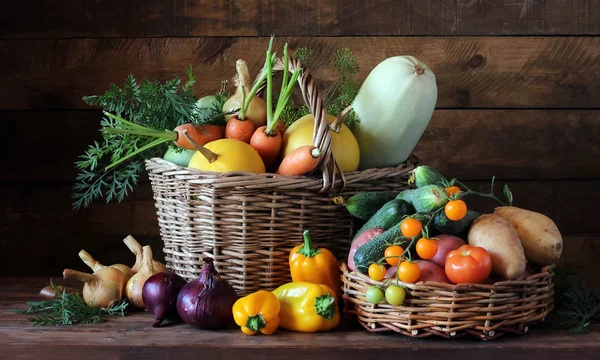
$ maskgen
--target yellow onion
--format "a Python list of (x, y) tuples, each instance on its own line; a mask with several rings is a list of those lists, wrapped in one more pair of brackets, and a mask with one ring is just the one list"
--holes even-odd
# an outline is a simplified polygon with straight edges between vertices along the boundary
[(156, 270), (153, 263), (152, 252), (150, 246), (147, 245), (143, 247), (142, 264), (136, 274), (131, 277), (127, 283), (125, 289), (127, 298), (131, 304), (139, 308), (144, 308), (143, 295), (143, 287), (147, 279), (160, 271)]
[[(236, 60), (236, 69), (238, 76), (238, 84), (235, 93), (227, 99), (222, 108), (224, 112), (230, 112), (241, 108), (243, 101), (247, 99), (252, 89), (248, 67), (246, 61), (242, 59)], [(237, 116), (241, 120), (251, 120), (255, 128), (256, 128), (266, 125), (267, 119), (266, 105), (264, 100), (257, 96), (252, 96), (245, 111), (240, 114), (233, 114), (225, 116), (227, 120), (233, 116)]]

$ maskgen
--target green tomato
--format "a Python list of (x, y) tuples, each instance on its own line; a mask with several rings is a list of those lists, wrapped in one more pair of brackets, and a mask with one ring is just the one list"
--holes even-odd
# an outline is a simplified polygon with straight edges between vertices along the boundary
[(179, 149), (179, 152), (175, 149), (170, 146), (166, 152), (163, 157), (163, 159), (171, 162), (183, 167), (187, 167), (192, 157), (196, 152), (196, 150)]
[(390, 285), (386, 290), (385, 292), (385, 296), (386, 300), (390, 305), (397, 306), (403, 303), (406, 295), (406, 292), (404, 288), (399, 286), (394, 285)]
[(378, 287), (376, 286), (371, 286), (366, 292), (366, 299), (371, 303), (376, 304), (380, 303), (383, 299), (384, 295), (383, 291)]

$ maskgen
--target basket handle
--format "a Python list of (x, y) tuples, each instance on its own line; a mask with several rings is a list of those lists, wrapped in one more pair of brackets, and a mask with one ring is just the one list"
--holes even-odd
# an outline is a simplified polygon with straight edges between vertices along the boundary
[[(318, 168), (322, 173), (323, 184), (320, 192), (325, 192), (330, 190), (335, 183), (336, 177), (336, 168), (341, 178), (343, 183), (345, 183), (345, 178), (343, 173), (336, 161), (333, 155), (332, 148), (332, 140), (330, 130), (330, 125), (327, 119), (327, 113), (323, 99), (313, 78), (308, 70), (303, 67), (300, 59), (294, 59), (288, 56), (288, 70), (292, 73), (299, 69), (301, 70), (297, 80), (304, 100), (314, 118), (313, 141), (313, 145), (321, 150), (322, 154)], [(273, 69), (275, 71), (283, 71), (285, 65), (279, 57)]]

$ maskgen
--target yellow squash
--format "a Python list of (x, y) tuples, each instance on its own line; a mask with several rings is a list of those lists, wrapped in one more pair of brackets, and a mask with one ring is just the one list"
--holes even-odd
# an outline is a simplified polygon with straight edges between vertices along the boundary
[(238, 140), (225, 138), (213, 141), (199, 147), (197, 152), (193, 155), (188, 165), (188, 167), (203, 171), (226, 172), (249, 172), (258, 174), (266, 172), (264, 163), (257, 151), (253, 147), (246, 143)]
[[(337, 133), (331, 129), (330, 130), (332, 141), (332, 149), (333, 155), (343, 172), (349, 172), (354, 171), (358, 168), (360, 159), (360, 150), (356, 139), (350, 129), (343, 123)], [(308, 114), (297, 120), (285, 131), (282, 141), (282, 158), (297, 148), (306, 145), (313, 145), (313, 138), (314, 118), (312, 114)], [(336, 117), (328, 114), (328, 121), (330, 125), (335, 121)]]

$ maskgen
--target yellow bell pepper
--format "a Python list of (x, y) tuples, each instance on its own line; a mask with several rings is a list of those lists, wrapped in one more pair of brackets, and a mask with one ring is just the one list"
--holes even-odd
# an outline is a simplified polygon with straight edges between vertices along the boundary
[(234, 319), (237, 325), (241, 327), (241, 331), (248, 335), (253, 335), (259, 332), (268, 335), (272, 334), (278, 329), (280, 321), (279, 315), (280, 309), (280, 304), (276, 296), (271, 292), (263, 290), (258, 291), (238, 299), (234, 304), (232, 309)]
[(314, 284), (306, 282), (290, 282), (279, 287), (273, 291), (281, 305), (280, 316), (280, 327), (290, 331), (305, 332), (314, 332), (327, 331), (336, 327), (339, 323), (340, 319), (340, 315), (336, 298), (334, 291), (326, 285), (322, 284)]
[(339, 300), (342, 293), (340, 275), (340, 269), (336, 258), (328, 249), (314, 247), (311, 242), (309, 231), (305, 230), (303, 234), (304, 238), (304, 244), (296, 246), (291, 250), (289, 258), (289, 263), (292, 281), (297, 282), (307, 282), (315, 284), (323, 284), (333, 289)]

